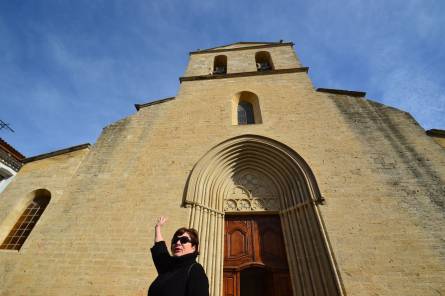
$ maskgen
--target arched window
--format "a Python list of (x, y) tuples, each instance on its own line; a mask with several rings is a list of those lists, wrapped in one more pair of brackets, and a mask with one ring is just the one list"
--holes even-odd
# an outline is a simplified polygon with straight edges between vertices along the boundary
[(215, 57), (214, 62), (213, 70), (213, 74), (226, 74), (227, 72), (227, 56), (223, 55), (219, 55)]
[(20, 250), (28, 236), (29, 236), (32, 230), (44, 211), (50, 200), (51, 196), (50, 191), (43, 189), (39, 189), (34, 192), (34, 197), (17, 221), (8, 235), (2, 244), (1, 243), (0, 249)]
[(238, 125), (255, 124), (262, 123), (262, 118), (261, 113), (258, 96), (251, 92), (247, 91), (243, 91), (236, 94), (232, 99), (232, 125)]
[(251, 103), (243, 101), (240, 101), (237, 108), (238, 122), (238, 124), (253, 124), (255, 123), (254, 119), (253, 108)]
[(274, 69), (271, 57), (269, 52), (265, 51), (260, 51), (255, 54), (255, 58), (257, 69), (257, 71), (267, 71), (272, 70)]

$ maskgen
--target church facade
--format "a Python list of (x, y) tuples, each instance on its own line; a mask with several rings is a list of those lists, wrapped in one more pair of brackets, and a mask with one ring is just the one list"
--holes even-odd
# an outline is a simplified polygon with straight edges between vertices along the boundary
[(95, 145), (86, 144), (25, 159), (25, 163), (13, 181), (0, 195), (0, 295), (146, 295), (148, 286), (157, 274), (150, 255), (156, 218), (162, 215), (169, 217), (164, 231), (167, 240), (180, 226), (195, 227), (200, 233), (200, 260), (209, 278), (211, 295), (440, 295), (445, 293), (445, 150), (419, 126), (409, 113), (365, 99), (362, 92), (314, 88), (291, 43), (281, 42), (260, 43), (242, 42), (191, 53), (188, 65), (176, 96), (136, 106), (136, 113), (106, 127)]

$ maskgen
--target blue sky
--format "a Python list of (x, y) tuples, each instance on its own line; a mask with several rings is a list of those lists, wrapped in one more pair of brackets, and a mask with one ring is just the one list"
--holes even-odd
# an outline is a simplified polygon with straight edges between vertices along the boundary
[(184, 72), (190, 51), (241, 41), (294, 41), (296, 51), (304, 65), (310, 67), (310, 75), (315, 87), (334, 88), (365, 91), (368, 98), (410, 112), (425, 129), (437, 128), (445, 130), (445, 0), (375, 0), (247, 1), (237, 0), (139, 1), (135, 0), (17, 1), (0, 0), (0, 119), (10, 124), (15, 133), (0, 129), (0, 136), (25, 155), (31, 156), (89, 142), (94, 144), (103, 127), (135, 112), (134, 104), (176, 95), (179, 85), (178, 79)]

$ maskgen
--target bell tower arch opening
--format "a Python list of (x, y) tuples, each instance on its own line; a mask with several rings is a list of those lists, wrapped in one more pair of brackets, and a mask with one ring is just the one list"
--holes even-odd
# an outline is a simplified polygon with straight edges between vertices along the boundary
[[(267, 281), (272, 277), (270, 272), (271, 258), (281, 253), (288, 266), (292, 295), (341, 295), (340, 284), (322, 225), (317, 206), (322, 200), (314, 175), (304, 159), (286, 145), (265, 137), (254, 135), (243, 135), (225, 141), (208, 151), (196, 164), (189, 176), (184, 194), (184, 205), (190, 209), (189, 226), (197, 229), (201, 237), (201, 255), (199, 260), (206, 270), (210, 281), (211, 295), (241, 295), (242, 286), (245, 291), (252, 274), (266, 276)], [(229, 246), (227, 235), (230, 221), (236, 221), (234, 225), (251, 225), (245, 229), (235, 227), (230, 239), (238, 242)], [(273, 225), (272, 219), (278, 220), (279, 231), (258, 231), (261, 225)], [(277, 239), (282, 236), (284, 252), (277, 250), (281, 247), (274, 245), (264, 245), (264, 242)], [(265, 295), (279, 295), (277, 289)], [(268, 217), (272, 220), (266, 223), (260, 222)], [(249, 267), (257, 269), (248, 272)], [(243, 277), (245, 285), (240, 285)], [(236, 218), (240, 215), (245, 218)]]
[(225, 55), (219, 55), (214, 58), (213, 72), (214, 76), (216, 74), (227, 74), (227, 56)]

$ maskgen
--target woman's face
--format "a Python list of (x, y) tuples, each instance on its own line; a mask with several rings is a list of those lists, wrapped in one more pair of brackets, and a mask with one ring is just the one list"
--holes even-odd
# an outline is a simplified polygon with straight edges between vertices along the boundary
[(171, 248), (173, 255), (177, 257), (192, 253), (194, 253), (196, 249), (196, 247), (191, 245), (193, 244), (191, 242), (190, 235), (186, 232), (181, 235), (177, 236), (172, 239), (172, 243)]

